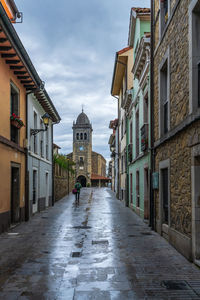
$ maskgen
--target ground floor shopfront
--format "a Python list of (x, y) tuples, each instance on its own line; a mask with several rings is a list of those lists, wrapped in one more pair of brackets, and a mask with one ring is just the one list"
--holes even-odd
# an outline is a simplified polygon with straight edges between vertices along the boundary
[(154, 193), (155, 217), (155, 226), (157, 231), (164, 237), (181, 253), (189, 259), (199, 264), (200, 256), (200, 183), (200, 149), (199, 128), (200, 122), (196, 122), (187, 127), (184, 131), (178, 133), (160, 145), (157, 141), (155, 152), (155, 170), (158, 175), (158, 186)]
[(35, 213), (43, 210), (47, 207), (52, 206), (52, 164), (49, 160), (42, 159), (36, 155), (32, 154), (29, 154), (28, 160), (29, 188), (29, 210), (30, 216)]
[(0, 179), (0, 233), (8, 229), (11, 224), (15, 224), (21, 221), (25, 220), (25, 154), (23, 149), (16, 145), (12, 142), (4, 138), (1, 138), (0, 145), (0, 154), (1, 152), (0, 161), (0, 166), (1, 172)]
[(145, 219), (149, 219), (150, 202), (149, 197), (150, 190), (149, 171), (150, 161), (150, 157), (151, 156), (147, 155), (142, 157), (137, 160), (132, 164), (129, 164), (128, 168), (129, 188), (129, 207), (133, 209), (141, 218)]

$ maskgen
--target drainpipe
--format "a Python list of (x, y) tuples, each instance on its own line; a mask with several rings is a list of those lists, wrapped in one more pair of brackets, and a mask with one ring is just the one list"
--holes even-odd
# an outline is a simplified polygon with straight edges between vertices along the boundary
[(129, 207), (129, 173), (128, 158), (127, 146), (128, 144), (128, 118), (126, 113), (126, 167), (127, 165), (126, 170), (126, 207)]
[(53, 151), (53, 124), (52, 122), (51, 131), (51, 138), (52, 154), (52, 205), (53, 207), (55, 202), (54, 195), (55, 197), (54, 192), (54, 166)]
[(151, 135), (151, 147), (150, 145), (151, 151), (151, 162), (150, 181), (150, 216), (149, 225), (154, 231), (155, 227), (155, 203), (153, 186), (152, 177), (153, 172), (155, 172), (155, 161), (154, 140), (154, 0), (151, 0), (151, 45), (150, 72), (150, 102), (151, 110), (150, 108), (151, 131), (150, 129)]
[[(29, 203), (30, 205), (29, 198), (29, 178), (28, 161), (28, 145), (26, 145), (25, 152), (25, 220), (26, 222), (29, 221), (30, 214), (29, 213)], [(26, 94), (26, 127), (26, 141), (28, 141), (28, 95), (31, 93), (29, 92), (27, 93)]]

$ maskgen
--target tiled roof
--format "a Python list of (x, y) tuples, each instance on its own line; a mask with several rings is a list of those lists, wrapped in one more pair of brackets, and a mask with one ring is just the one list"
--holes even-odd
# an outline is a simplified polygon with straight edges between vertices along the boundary
[(131, 47), (128, 47), (124, 48), (116, 53), (119, 55), (122, 54), (126, 52), (131, 49), (133, 48)]
[(95, 174), (92, 174), (91, 176), (91, 180), (109, 180), (109, 178), (99, 175)]
[(132, 10), (139, 14), (143, 14), (150, 13), (150, 8), (143, 8), (137, 7), (133, 7)]

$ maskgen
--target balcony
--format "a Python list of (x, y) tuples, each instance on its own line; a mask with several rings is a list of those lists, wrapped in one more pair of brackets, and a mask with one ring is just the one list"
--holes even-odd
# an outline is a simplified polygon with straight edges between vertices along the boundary
[(131, 88), (130, 90), (126, 90), (126, 91), (123, 96), (122, 103), (122, 108), (126, 110), (128, 110), (131, 104), (133, 96), (132, 98), (132, 94), (133, 90)]

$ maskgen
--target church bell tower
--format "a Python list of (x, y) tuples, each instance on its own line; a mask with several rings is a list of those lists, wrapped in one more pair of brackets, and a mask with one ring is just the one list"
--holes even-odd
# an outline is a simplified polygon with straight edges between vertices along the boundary
[(76, 164), (75, 171), (76, 179), (78, 179), (82, 186), (85, 187), (89, 184), (91, 185), (91, 181), (92, 161), (92, 126), (86, 114), (82, 111), (77, 118), (76, 122), (73, 123), (73, 160)]

